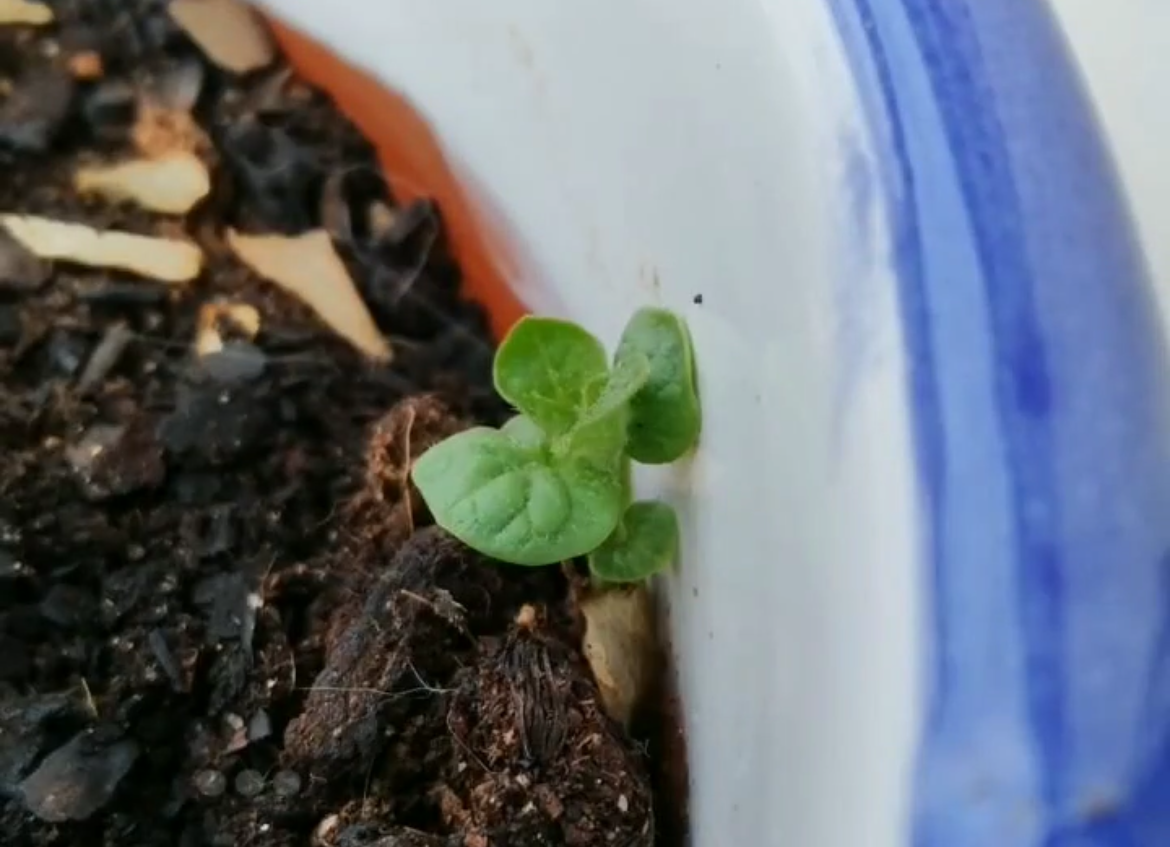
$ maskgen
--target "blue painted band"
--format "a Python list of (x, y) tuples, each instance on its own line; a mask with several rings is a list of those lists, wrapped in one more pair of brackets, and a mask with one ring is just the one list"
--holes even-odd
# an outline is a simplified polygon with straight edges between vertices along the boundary
[(1166, 358), (1147, 280), (1106, 152), (1058, 31), (1040, 0), (832, 0), (838, 24), (864, 99), (890, 224), (923, 500), (927, 647), (925, 712), (913, 814), (914, 847), (1160, 847), (1170, 843), (1170, 801), (1170, 765), (1170, 582), (1165, 563), (1170, 544), (1170, 408)]

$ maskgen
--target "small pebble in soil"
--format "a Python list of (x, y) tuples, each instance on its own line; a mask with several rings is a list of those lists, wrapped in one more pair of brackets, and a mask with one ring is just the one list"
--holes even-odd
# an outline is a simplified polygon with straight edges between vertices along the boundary
[(248, 724), (247, 735), (248, 741), (252, 743), (263, 740), (271, 736), (272, 732), (272, 725), (271, 720), (268, 714), (264, 709), (260, 709), (253, 715)]
[(76, 474), (87, 497), (95, 502), (158, 485), (165, 475), (165, 465), (162, 451), (155, 438), (152, 421), (142, 418), (130, 424), (96, 424), (76, 443), (66, 448), (66, 457)]
[[(19, 796), (19, 784), (39, 755), (46, 750), (49, 727), (66, 725), (79, 719), (81, 712), (78, 701), (72, 692), (58, 692), (11, 699), (0, 703), (0, 777), (0, 797)], [(22, 642), (12, 639), (0, 639), (0, 679), (4, 676), (5, 666), (11, 666), (23, 647)]]
[(227, 785), (227, 780), (224, 774), (220, 771), (212, 769), (206, 769), (196, 773), (193, 779), (196, 790), (205, 797), (213, 798), (221, 796), (225, 792)]
[(300, 790), (302, 786), (301, 776), (294, 771), (288, 770), (283, 770), (278, 772), (274, 775), (272, 784), (274, 792), (277, 796), (284, 798), (290, 798), (296, 795)]
[(29, 69), (18, 79), (12, 92), (0, 107), (0, 147), (16, 153), (43, 152), (55, 138), (58, 130), (68, 115), (74, 91), (73, 81), (66, 71), (49, 63)]
[(247, 769), (242, 771), (235, 777), (234, 784), (235, 790), (241, 795), (245, 797), (256, 797), (264, 790), (265, 782), (263, 775), (254, 770)]
[(104, 733), (84, 731), (46, 757), (37, 769), (20, 784), (19, 791), (27, 809), (41, 819), (51, 823), (85, 820), (102, 808), (111, 800), (118, 786), (139, 756), (139, 748), (131, 739), (106, 738)]
[(82, 364), (89, 356), (88, 347), (84, 339), (72, 333), (61, 330), (57, 330), (52, 333), (48, 347), (49, 357), (56, 371), (65, 377), (73, 377), (80, 369)]
[(221, 350), (202, 356), (199, 361), (199, 370), (213, 381), (226, 384), (252, 381), (263, 375), (267, 366), (267, 357), (263, 351), (253, 344), (243, 341), (228, 341)]
[(114, 447), (125, 432), (125, 426), (108, 424), (100, 424), (91, 427), (77, 443), (66, 448), (66, 458), (76, 473), (84, 478), (89, 476), (97, 460), (105, 451)]

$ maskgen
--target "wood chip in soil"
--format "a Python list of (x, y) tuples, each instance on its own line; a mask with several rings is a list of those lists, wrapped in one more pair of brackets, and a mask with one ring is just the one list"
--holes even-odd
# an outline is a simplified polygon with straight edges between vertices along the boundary
[[(538, 845), (649, 846), (654, 834), (650, 766), (643, 748), (608, 718), (581, 649), (582, 623), (566, 578), (558, 569), (519, 569), (486, 562), (435, 528), (407, 477), (411, 460), (436, 441), (471, 424), (502, 422), (508, 411), (491, 389), (492, 344), (482, 310), (461, 296), (458, 270), (444, 254), (438, 212), (426, 202), (401, 207), (386, 193), (372, 149), (323, 97), (298, 80), (258, 42), (224, 46), (159, 0), (60, 0), (40, 25), (1, 27), (0, 209), (7, 224), (0, 233), (0, 734), (0, 832), (9, 847), (308, 847), (526, 847)], [(355, 344), (311, 306), (242, 262), (227, 240), (229, 234), (330, 240), (372, 324)], [(199, 158), (190, 190), (160, 198), (145, 195), (167, 155)], [(127, 233), (131, 257), (73, 256), (60, 239), (84, 233)], [(197, 268), (150, 272), (138, 250), (165, 241), (198, 251)], [(94, 164), (133, 163), (134, 186), (93, 187)]]

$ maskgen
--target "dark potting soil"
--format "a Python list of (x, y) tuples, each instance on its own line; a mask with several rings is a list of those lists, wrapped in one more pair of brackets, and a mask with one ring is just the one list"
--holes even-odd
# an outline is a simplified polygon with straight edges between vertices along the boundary
[[(581, 632), (559, 570), (510, 568), (486, 562), (434, 528), (406, 478), (411, 459), (439, 438), (473, 422), (498, 422), (506, 411), (490, 388), (491, 345), (484, 315), (460, 296), (458, 271), (443, 255), (437, 212), (426, 202), (399, 209), (385, 193), (371, 149), (328, 102), (277, 67), (239, 79), (212, 67), (152, 0), (53, 2), (58, 23), (43, 29), (0, 27), (0, 213), (32, 214), (149, 234), (188, 236), (203, 248), (207, 266), (197, 283), (178, 286), (31, 257), (7, 234), (0, 238), (0, 831), (10, 847), (170, 846), (523, 847), (530, 845), (648, 845), (653, 827), (646, 751), (605, 718), (579, 646)], [(179, 220), (75, 195), (70, 185), (79, 158), (126, 152), (147, 93), (180, 114), (189, 106), (209, 142), (200, 150), (215, 176), (208, 200)], [(390, 365), (371, 364), (308, 310), (237, 262), (223, 240), (228, 226), (258, 234), (327, 229), (395, 355)], [(191, 351), (202, 306), (221, 297), (258, 308), (262, 326), (255, 337), (228, 337), (224, 352), (199, 358)], [(375, 206), (391, 224), (369, 224)]]

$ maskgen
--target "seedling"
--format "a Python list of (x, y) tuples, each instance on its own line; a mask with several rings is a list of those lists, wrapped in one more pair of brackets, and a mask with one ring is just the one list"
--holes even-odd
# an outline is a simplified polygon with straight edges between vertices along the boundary
[(701, 421), (689, 332), (680, 318), (664, 309), (646, 308), (636, 312), (624, 331), (610, 366), (602, 343), (579, 325), (557, 319), (528, 317), (518, 322), (499, 347), (493, 364), (497, 392), (520, 412), (499, 429), (478, 427), (455, 435), (429, 449), (415, 462), (412, 477), (438, 524), (467, 545), (497, 560), (519, 565), (544, 566), (587, 555), (592, 575), (604, 582), (637, 582), (670, 566), (678, 551), (678, 517), (669, 505), (655, 501), (632, 501), (631, 461), (664, 465), (684, 455), (697, 442)]

